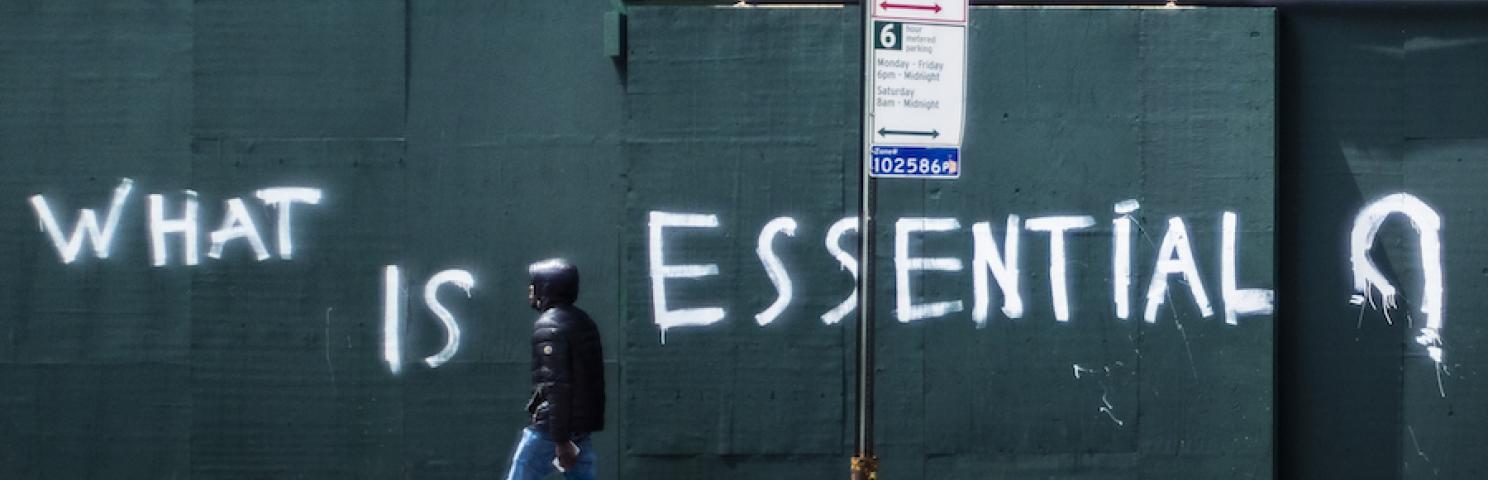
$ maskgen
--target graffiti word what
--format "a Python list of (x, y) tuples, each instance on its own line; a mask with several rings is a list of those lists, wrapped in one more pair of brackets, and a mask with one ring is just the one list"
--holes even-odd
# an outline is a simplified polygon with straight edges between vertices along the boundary
[[(62, 262), (67, 265), (77, 260), (86, 243), (91, 243), (93, 255), (101, 259), (108, 259), (119, 222), (133, 191), (133, 181), (125, 177), (114, 191), (108, 207), (102, 214), (101, 226), (99, 212), (90, 208), (80, 209), (70, 232), (62, 226), (46, 198), (40, 193), (29, 198), (38, 217), (40, 228), (55, 247)], [(179, 237), (181, 262), (185, 265), (199, 265), (200, 222), (198, 194), (191, 190), (185, 190), (169, 199), (163, 194), (147, 194), (148, 222), (152, 264), (158, 267), (170, 265), (169, 237)], [(219, 227), (208, 234), (209, 244), (207, 257), (221, 259), (225, 248), (235, 240), (245, 243), (258, 261), (268, 260), (272, 256), (243, 199), (234, 197), (225, 200), (223, 218)], [(276, 252), (280, 259), (289, 260), (294, 255), (291, 231), (292, 206), (297, 203), (312, 205), (320, 203), (322, 193), (318, 189), (298, 187), (272, 187), (257, 190), (255, 196), (266, 206), (278, 210)]]

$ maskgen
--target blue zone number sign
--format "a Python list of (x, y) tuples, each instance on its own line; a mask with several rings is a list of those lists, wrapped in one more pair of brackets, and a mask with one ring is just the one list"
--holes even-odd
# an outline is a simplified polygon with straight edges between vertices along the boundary
[(960, 148), (945, 147), (872, 146), (870, 152), (870, 175), (874, 177), (903, 178), (959, 178), (961, 170)]

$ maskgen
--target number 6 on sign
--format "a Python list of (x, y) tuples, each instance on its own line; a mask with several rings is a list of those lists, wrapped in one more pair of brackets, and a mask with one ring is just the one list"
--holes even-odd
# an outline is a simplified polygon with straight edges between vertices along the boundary
[(900, 41), (900, 37), (902, 30), (902, 23), (898, 22), (875, 22), (875, 30), (877, 34), (875, 37), (875, 49), (886, 50), (902, 50), (902, 45)]

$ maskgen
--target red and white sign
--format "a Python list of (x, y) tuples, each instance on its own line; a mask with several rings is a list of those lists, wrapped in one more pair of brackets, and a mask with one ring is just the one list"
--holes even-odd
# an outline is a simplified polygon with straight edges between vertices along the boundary
[(968, 0), (864, 0), (873, 2), (873, 18), (878, 19), (936, 23), (967, 24)]

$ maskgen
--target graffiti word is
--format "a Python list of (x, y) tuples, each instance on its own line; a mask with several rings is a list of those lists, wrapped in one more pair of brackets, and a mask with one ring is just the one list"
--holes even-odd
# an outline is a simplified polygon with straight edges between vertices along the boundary
[[(461, 336), (461, 330), (455, 317), (437, 298), (438, 290), (447, 285), (458, 287), (469, 299), (475, 284), (474, 276), (468, 271), (460, 269), (447, 269), (439, 272), (430, 277), (424, 285), (422, 299), (429, 311), (438, 319), (446, 334), (446, 342), (440, 351), (423, 359), (430, 368), (436, 368), (452, 359), (458, 353)], [(383, 347), (384, 359), (394, 374), (402, 370), (402, 335), (405, 325), (405, 308), (407, 296), (404, 290), (401, 269), (396, 265), (384, 266), (383, 292)]]

